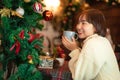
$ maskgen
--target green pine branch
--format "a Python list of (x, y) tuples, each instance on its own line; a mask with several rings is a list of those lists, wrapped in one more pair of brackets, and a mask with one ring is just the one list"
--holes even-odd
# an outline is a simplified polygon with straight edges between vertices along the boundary
[[(11, 15), (12, 11), (9, 15), (11, 16), (5, 15), (7, 16), (1, 16), (0, 23), (0, 38), (2, 42), (2, 46), (1, 44), (2, 50), (0, 50), (0, 63), (2, 63), (2, 68), (0, 71), (0, 80), (43, 80), (42, 75), (42, 73), (37, 69), (37, 65), (41, 64), (40, 63), (40, 61), (39, 56), (43, 53), (42, 50), (43, 44), (42, 46), (43, 40), (43, 38), (35, 38), (33, 41), (29, 42), (30, 37), (29, 33), (34, 34), (36, 34), (37, 33), (31, 30), (36, 28), (42, 30), (43, 25), (38, 22), (43, 19), (43, 18), (42, 14), (38, 13), (35, 12), (33, 8), (33, 4), (37, 1), (41, 3), (42, 6), (46, 6), (40, 2), (42, 1), (40, 0), (32, 0), (28, 3), (24, 2), (24, 0), (2, 0), (3, 8), (6, 8), (13, 11), (17, 11), (15, 10), (20, 7), (23, 8), (25, 13), (23, 14), (22, 18), (16, 15)], [(21, 31), (25, 31), (21, 34), (23, 38), (20, 37), (20, 35)], [(2, 77), (5, 76), (5, 79)], [(16, 50), (18, 51), (16, 54)], [(6, 75), (3, 74), (6, 73)], [(16, 43), (17, 42), (19, 43)]]

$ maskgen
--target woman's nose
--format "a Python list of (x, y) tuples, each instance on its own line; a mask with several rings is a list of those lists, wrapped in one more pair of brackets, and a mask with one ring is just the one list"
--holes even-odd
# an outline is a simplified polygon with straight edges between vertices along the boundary
[(77, 29), (81, 29), (82, 28), (82, 24), (80, 22), (76, 27)]

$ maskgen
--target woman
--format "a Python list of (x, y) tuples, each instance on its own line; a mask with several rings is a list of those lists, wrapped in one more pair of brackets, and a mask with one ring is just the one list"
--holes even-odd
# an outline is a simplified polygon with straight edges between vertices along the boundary
[(62, 36), (62, 42), (65, 47), (70, 50), (71, 50), (71, 53), (69, 55), (71, 56), (71, 60), (69, 62), (69, 67), (72, 73), (72, 76), (73, 80), (114, 80), (120, 80), (120, 74), (116, 58), (114, 54), (114, 52), (110, 43), (105, 37), (106, 31), (105, 24), (105, 20), (104, 16), (102, 12), (96, 9), (88, 9), (90, 10), (86, 10), (81, 13), (78, 20), (78, 24), (76, 26), (76, 30), (80, 39), (83, 39), (82, 46), (82, 48), (80, 49), (77, 44), (74, 38), (72, 38), (72, 41), (69, 41), (66, 37)]

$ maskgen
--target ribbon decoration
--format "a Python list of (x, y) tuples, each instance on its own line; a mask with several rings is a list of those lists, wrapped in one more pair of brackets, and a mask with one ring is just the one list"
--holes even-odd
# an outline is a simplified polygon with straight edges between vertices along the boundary
[(10, 9), (4, 8), (2, 9), (0, 9), (0, 13), (2, 17), (5, 16), (11, 17), (9, 16), (13, 15), (11, 16), (17, 16), (21, 18), (22, 18), (24, 17), (17, 12)]
[[(20, 50), (20, 42), (17, 40), (10, 49), (11, 52), (16, 46), (16, 50), (15, 53), (18, 54)], [(24, 30), (23, 30), (19, 33), (19, 37), (22, 39), (24, 39)]]
[(16, 49), (15, 51), (16, 55), (19, 53), (20, 49), (20, 42), (18, 41), (16, 41), (10, 49), (11, 52), (15, 47)]
[(2, 9), (0, 9), (0, 12), (1, 16), (6, 16), (10, 17), (10, 11), (11, 13), (10, 9), (4, 8)]
[(22, 39), (24, 39), (24, 30), (23, 30), (19, 33), (19, 37)]

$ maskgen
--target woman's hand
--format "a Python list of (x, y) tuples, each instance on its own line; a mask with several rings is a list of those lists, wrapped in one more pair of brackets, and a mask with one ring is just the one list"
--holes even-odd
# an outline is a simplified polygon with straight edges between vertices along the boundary
[(69, 50), (71, 51), (75, 49), (79, 48), (77, 43), (74, 37), (73, 39), (72, 37), (72, 41), (71, 41), (64, 36), (62, 36), (62, 42), (65, 47)]

